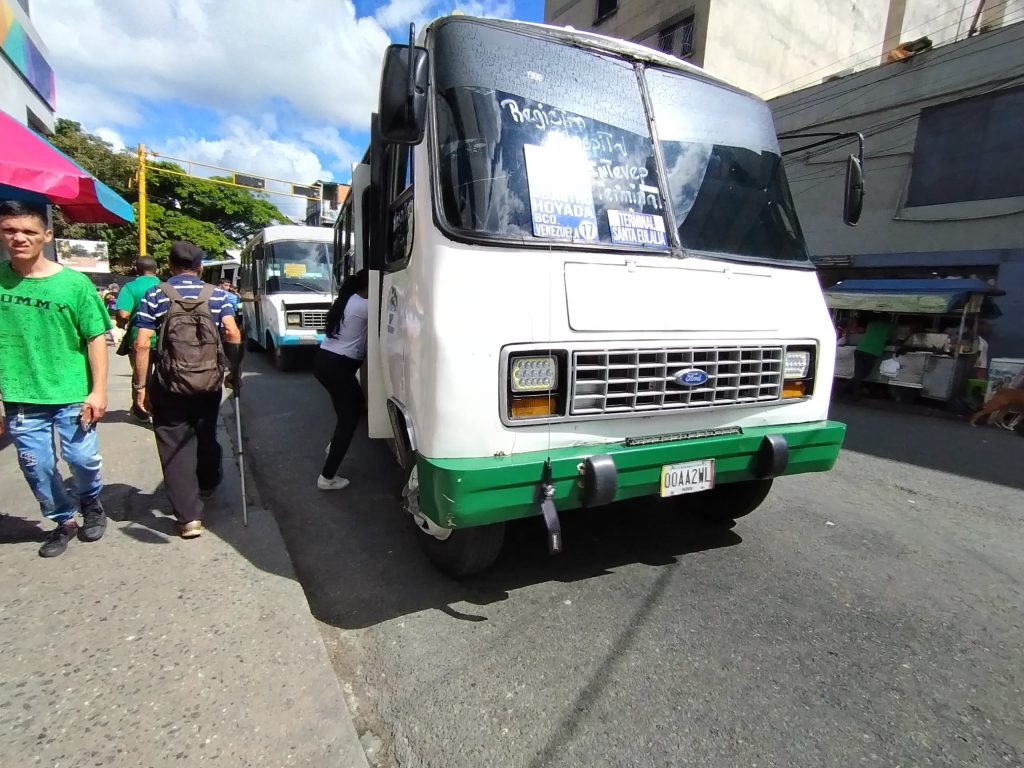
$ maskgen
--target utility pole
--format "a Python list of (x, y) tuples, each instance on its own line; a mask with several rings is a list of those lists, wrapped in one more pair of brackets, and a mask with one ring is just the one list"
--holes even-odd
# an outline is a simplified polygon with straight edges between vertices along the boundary
[(138, 174), (139, 198), (139, 209), (138, 213), (139, 221), (139, 255), (146, 255), (146, 162), (145, 164), (146, 153), (144, 144), (138, 144), (138, 159), (139, 163)]

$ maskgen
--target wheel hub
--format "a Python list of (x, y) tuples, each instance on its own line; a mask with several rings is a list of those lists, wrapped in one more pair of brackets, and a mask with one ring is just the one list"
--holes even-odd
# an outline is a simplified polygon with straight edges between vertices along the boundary
[(405, 510), (411, 515), (416, 526), (425, 533), (440, 541), (447, 541), (453, 530), (439, 526), (421, 512), (420, 499), (417, 467), (413, 467), (403, 492)]

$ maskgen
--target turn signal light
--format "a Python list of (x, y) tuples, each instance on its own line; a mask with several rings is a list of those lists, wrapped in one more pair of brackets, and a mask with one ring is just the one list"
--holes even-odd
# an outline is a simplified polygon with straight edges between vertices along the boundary
[(802, 381), (786, 381), (783, 386), (782, 394), (782, 398), (804, 397), (806, 393), (806, 382)]
[(534, 418), (551, 416), (555, 415), (555, 411), (557, 404), (556, 398), (548, 396), (531, 396), (527, 397), (512, 398), (510, 406), (511, 418)]

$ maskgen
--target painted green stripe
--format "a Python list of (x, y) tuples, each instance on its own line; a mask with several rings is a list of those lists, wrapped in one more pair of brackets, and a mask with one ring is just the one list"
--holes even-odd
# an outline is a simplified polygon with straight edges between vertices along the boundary
[(582, 506), (578, 466), (588, 456), (605, 453), (612, 455), (618, 470), (619, 485), (616, 500), (658, 495), (662, 465), (714, 457), (716, 464), (716, 485), (755, 478), (751, 470), (761, 439), (770, 433), (785, 436), (791, 452), (785, 475), (830, 470), (835, 463), (845, 434), (845, 425), (832, 420), (812, 423), (745, 429), (742, 434), (675, 441), (652, 445), (628, 447), (622, 443), (586, 446), (492, 457), (457, 459), (428, 459), (420, 456), (417, 461), (422, 511), (438, 524), (447, 527), (466, 527), (514, 519), (537, 514), (535, 495), (545, 459), (551, 458), (558, 509), (569, 509)]

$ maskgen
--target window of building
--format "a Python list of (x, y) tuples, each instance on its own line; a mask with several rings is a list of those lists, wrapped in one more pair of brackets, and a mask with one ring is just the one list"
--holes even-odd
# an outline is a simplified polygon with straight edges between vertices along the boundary
[(617, 11), (618, 4), (617, 0), (596, 0), (596, 5), (595, 24), (602, 21)]
[(658, 48), (662, 51), (682, 58), (686, 58), (692, 55), (695, 21), (695, 16), (691, 15), (678, 22), (669, 25), (658, 31)]
[(927, 108), (921, 111), (906, 206), (913, 207), (1024, 196), (1024, 144), (1020, 139), (1020, 117), (1024, 112), (1024, 87), (1017, 87)]

